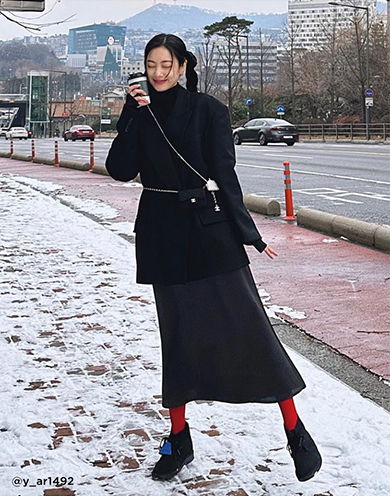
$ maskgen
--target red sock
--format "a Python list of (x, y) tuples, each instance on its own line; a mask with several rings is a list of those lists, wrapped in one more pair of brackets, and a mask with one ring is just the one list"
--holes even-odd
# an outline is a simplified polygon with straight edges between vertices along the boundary
[(287, 430), (292, 431), (296, 426), (298, 420), (298, 416), (293, 399), (289, 397), (289, 399), (279, 402), (279, 406), (284, 420), (284, 424)]
[(169, 412), (172, 426), (171, 431), (174, 435), (182, 431), (185, 427), (185, 408), (185, 404), (179, 407), (169, 408)]

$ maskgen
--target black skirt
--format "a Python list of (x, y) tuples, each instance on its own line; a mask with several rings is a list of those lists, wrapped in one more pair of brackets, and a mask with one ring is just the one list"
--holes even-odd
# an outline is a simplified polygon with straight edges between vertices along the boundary
[(163, 406), (168, 408), (179, 406), (194, 400), (204, 400), (237, 403), (255, 402), (270, 403), (282, 401), (295, 395), (305, 387), (305, 383), (278, 339), (265, 312), (249, 267), (181, 285), (162, 286), (153, 285), (161, 334), (163, 367)]

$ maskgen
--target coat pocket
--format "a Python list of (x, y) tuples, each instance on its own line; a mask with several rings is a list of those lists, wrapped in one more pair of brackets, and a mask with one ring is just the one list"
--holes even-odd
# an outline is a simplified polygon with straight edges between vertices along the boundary
[(204, 209), (197, 211), (197, 215), (198, 215), (203, 225), (208, 225), (220, 222), (227, 221), (228, 219), (224, 211), (223, 210), (217, 211), (214, 210), (214, 208), (206, 208), (208, 209)]

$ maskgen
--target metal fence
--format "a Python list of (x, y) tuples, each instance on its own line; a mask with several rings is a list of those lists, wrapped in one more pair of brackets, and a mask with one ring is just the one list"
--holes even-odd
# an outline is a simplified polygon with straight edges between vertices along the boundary
[[(366, 124), (362, 123), (350, 123), (348, 124), (300, 124), (296, 125), (299, 132), (300, 139), (318, 140), (319, 139), (324, 141), (339, 140), (347, 140), (351, 141), (356, 140), (367, 140), (367, 133)], [(390, 140), (390, 123), (371, 123), (369, 126), (369, 140), (382, 141)]]

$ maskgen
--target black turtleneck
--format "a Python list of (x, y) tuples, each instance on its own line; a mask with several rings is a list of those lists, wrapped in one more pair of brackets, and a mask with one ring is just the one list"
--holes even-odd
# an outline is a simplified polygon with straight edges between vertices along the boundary
[(150, 84), (148, 84), (152, 110), (157, 113), (160, 124), (164, 125), (166, 121), (174, 106), (176, 100), (179, 87), (179, 84), (177, 84), (173, 87), (165, 91), (160, 92), (155, 90)]

